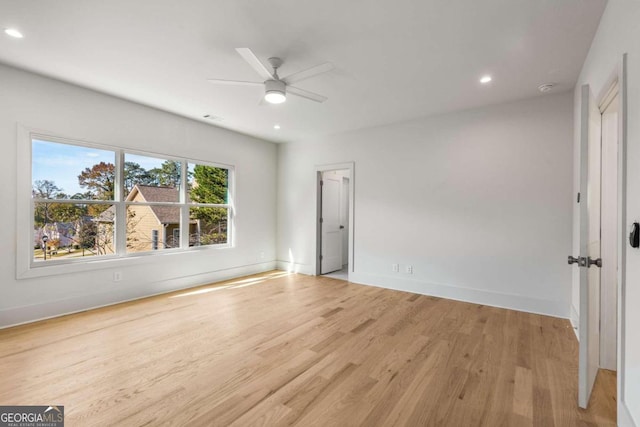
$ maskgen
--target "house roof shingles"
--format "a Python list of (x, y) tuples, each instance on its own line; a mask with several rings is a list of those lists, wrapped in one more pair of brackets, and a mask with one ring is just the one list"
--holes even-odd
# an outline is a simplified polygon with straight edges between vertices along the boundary
[[(147, 202), (163, 202), (174, 203), (179, 202), (179, 190), (174, 187), (161, 187), (141, 185), (137, 185), (138, 191)], [(180, 224), (180, 208), (177, 206), (151, 206), (151, 208), (161, 224)]]
[[(179, 190), (175, 187), (156, 186), (140, 185), (136, 185), (139, 192), (147, 202), (164, 202), (175, 203), (179, 202)], [(128, 196), (127, 198), (128, 202), (130, 200)], [(130, 194), (134, 193), (133, 189)]]
[[(127, 197), (126, 201), (133, 201), (137, 193), (141, 195), (145, 202), (158, 202), (175, 203), (179, 202), (179, 190), (174, 187), (151, 186), (143, 185), (135, 185)], [(180, 224), (180, 210), (179, 206), (160, 206), (152, 205), (150, 207), (161, 224)], [(113, 218), (115, 213), (115, 207), (113, 205), (98, 217), (98, 222), (113, 222)]]

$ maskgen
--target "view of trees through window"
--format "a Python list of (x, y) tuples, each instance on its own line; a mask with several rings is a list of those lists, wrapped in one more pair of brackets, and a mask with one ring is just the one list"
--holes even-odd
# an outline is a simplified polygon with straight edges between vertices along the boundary
[[(122, 196), (117, 200), (116, 181), (116, 160), (120, 152), (33, 139), (32, 146), (33, 260), (41, 261), (117, 254), (116, 228), (125, 227), (126, 253), (147, 252), (181, 247), (181, 233), (188, 225), (188, 246), (223, 244), (228, 243), (229, 195), (229, 169), (186, 162), (186, 177), (182, 177), (183, 161), (125, 153), (122, 165)], [(124, 212), (123, 218), (118, 218), (118, 212)], [(124, 203), (123, 211), (117, 208)]]
[[(227, 189), (229, 177), (227, 169), (189, 163), (188, 168), (188, 190), (190, 203), (228, 204), (228, 193)], [(200, 244), (213, 244), (226, 243), (227, 235), (227, 228), (228, 208), (223, 207), (191, 206), (189, 212), (189, 216), (197, 225), (197, 235), (200, 239)]]

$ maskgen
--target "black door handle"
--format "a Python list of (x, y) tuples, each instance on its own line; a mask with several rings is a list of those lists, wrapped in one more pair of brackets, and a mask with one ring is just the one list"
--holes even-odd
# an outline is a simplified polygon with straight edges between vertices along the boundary
[(595, 260), (589, 257), (588, 260), (588, 264), (589, 268), (591, 265), (596, 265), (596, 266), (601, 268), (602, 266), (602, 259), (600, 258), (595, 259)]

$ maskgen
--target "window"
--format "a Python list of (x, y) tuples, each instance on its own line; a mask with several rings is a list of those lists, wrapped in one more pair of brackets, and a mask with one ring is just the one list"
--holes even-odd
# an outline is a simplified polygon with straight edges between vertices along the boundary
[(228, 203), (229, 191), (229, 169), (194, 163), (188, 163), (188, 194), (190, 226), (189, 233), (189, 244), (193, 246), (221, 244), (227, 243), (229, 215)]
[(228, 246), (232, 208), (230, 204), (230, 183), (232, 168), (172, 157), (131, 152), (122, 149), (71, 142), (56, 138), (31, 135), (31, 229), (33, 234), (30, 267), (55, 264), (79, 263), (93, 259), (107, 259), (171, 251), (183, 251), (202, 246)]
[(145, 252), (181, 248), (180, 240), (174, 238), (174, 231), (179, 231), (181, 225), (180, 190), (182, 182), (182, 162), (178, 160), (125, 153), (124, 158), (123, 176), (125, 200), (127, 204), (126, 215), (126, 253)]
[[(113, 253), (112, 245), (114, 240), (113, 227), (105, 227), (94, 219), (114, 209), (114, 184), (116, 151), (61, 144), (39, 139), (32, 139), (32, 188), (33, 208), (32, 212), (33, 224), (33, 261), (42, 261), (106, 256)], [(115, 218), (114, 214), (110, 219), (112, 224)]]

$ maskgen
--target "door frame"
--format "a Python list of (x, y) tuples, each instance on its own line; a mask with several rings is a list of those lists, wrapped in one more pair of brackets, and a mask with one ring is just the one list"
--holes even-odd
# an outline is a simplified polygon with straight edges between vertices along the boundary
[[(612, 73), (601, 88), (596, 100), (599, 107), (611, 93), (612, 87), (617, 84), (620, 107), (620, 111), (618, 119), (618, 137), (619, 141), (618, 160), (618, 193), (617, 197), (618, 213), (618, 248), (617, 261), (618, 269), (617, 276), (618, 280), (617, 339), (617, 410), (618, 422), (631, 419), (628, 411), (624, 392), (625, 388), (625, 346), (626, 326), (625, 322), (626, 304), (626, 266), (627, 240), (627, 136), (628, 111), (627, 104), (628, 100), (627, 89), (627, 55), (625, 52), (615, 66)], [(579, 313), (582, 318), (583, 313)]]
[(625, 369), (626, 303), (626, 271), (627, 235), (627, 118), (628, 111), (627, 106), (627, 54), (625, 53), (601, 89), (597, 101), (599, 107), (607, 102), (607, 98), (612, 97), (612, 90), (617, 86), (620, 111), (618, 117), (618, 189), (617, 202), (618, 214), (618, 230), (617, 279), (618, 283), (617, 298), (618, 307), (617, 312), (617, 405), (618, 422), (629, 417), (624, 393), (625, 387)]
[(315, 221), (316, 229), (314, 251), (315, 275), (321, 275), (321, 263), (320, 259), (322, 240), (321, 232), (322, 232), (320, 220), (321, 216), (321, 195), (322, 189), (320, 183), (323, 172), (337, 170), (349, 170), (349, 204), (348, 227), (348, 275), (355, 271), (354, 260), (355, 249), (354, 246), (354, 207), (355, 167), (355, 162), (346, 162), (333, 164), (315, 165), (316, 198)]
[(625, 373), (625, 338), (626, 326), (625, 322), (626, 304), (626, 264), (627, 242), (627, 134), (627, 116), (628, 112), (627, 105), (627, 54), (624, 53), (614, 72), (614, 77), (610, 79), (605, 87), (606, 92), (612, 85), (614, 80), (617, 80), (620, 106), (620, 112), (618, 120), (619, 149), (618, 158), (618, 224), (619, 228), (618, 261), (618, 303), (617, 350), (617, 407), (618, 421), (630, 417), (628, 412), (624, 393)]

